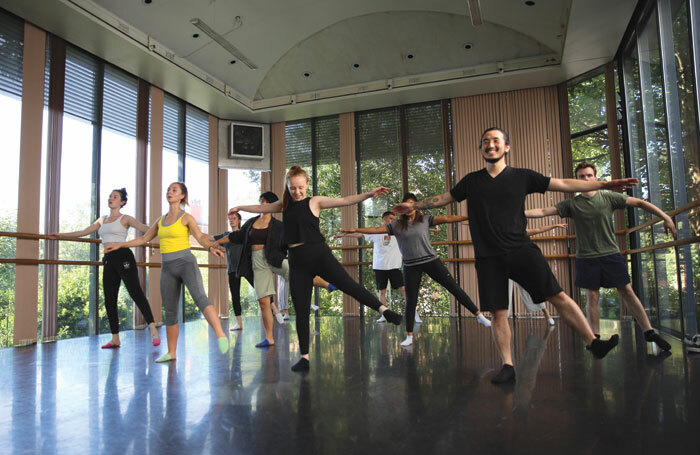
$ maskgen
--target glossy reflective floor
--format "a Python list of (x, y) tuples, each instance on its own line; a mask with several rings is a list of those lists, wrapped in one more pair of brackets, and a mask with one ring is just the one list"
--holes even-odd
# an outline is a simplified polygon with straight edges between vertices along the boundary
[(400, 327), (375, 324), (373, 319), (321, 317), (312, 322), (311, 372), (303, 377), (288, 368), (299, 358), (294, 323), (275, 327), (276, 347), (256, 350), (254, 343), (262, 339), (259, 318), (245, 318), (243, 332), (231, 334), (232, 350), (220, 356), (212, 332), (202, 320), (186, 324), (181, 331), (178, 361), (167, 366), (153, 363), (164, 347), (152, 348), (147, 331), (123, 332), (121, 349), (110, 351), (99, 349), (108, 336), (64, 340), (55, 343), (0, 350), (0, 452), (21, 454), (82, 453), (108, 454), (247, 453), (269, 454), (400, 453), (560, 453), (698, 453), (700, 446), (700, 354), (686, 356), (676, 340), (671, 357), (658, 356), (630, 323), (606, 327), (605, 333), (620, 332), (621, 345), (602, 361), (594, 360), (568, 328), (558, 323), (550, 332), (543, 319), (516, 321), (514, 337), (518, 377), (514, 386), (494, 387), (488, 380), (500, 366), (489, 331), (470, 319), (431, 318), (420, 327), (412, 351), (398, 346), (405, 335)]

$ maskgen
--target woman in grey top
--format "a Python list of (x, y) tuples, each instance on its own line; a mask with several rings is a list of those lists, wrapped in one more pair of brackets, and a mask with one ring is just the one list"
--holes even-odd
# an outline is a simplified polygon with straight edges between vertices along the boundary
[[(413, 210), (391, 224), (379, 227), (367, 228), (343, 229), (341, 232), (371, 234), (380, 234), (387, 233), (395, 236), (403, 258), (403, 269), (406, 292), (406, 323), (407, 337), (400, 346), (409, 346), (413, 344), (413, 333), (414, 317), (422, 275), (425, 273), (451, 293), (458, 301), (462, 305), (477, 316), (477, 321), (486, 327), (490, 327), (491, 323), (486, 317), (482, 315), (470, 298), (459, 286), (438, 257), (429, 240), (429, 228), (440, 224), (460, 222), (468, 219), (463, 216), (447, 216), (435, 217), (431, 215), (425, 216), (418, 210)], [(412, 193), (405, 193), (402, 202), (417, 201), (416, 196)]]

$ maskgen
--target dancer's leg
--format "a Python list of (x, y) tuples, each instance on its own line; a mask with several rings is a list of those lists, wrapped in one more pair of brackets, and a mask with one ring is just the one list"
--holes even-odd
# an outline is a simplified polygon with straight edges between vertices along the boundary
[(301, 258), (298, 265), (295, 257), (296, 253), (293, 248), (290, 252), (290, 259), (292, 263), (290, 270), (290, 279), (289, 283), (292, 300), (296, 314), (296, 326), (300, 349), (301, 356), (308, 361), (309, 345), (309, 324), (310, 302), (313, 286), (312, 287), (314, 273), (307, 269), (303, 258), (304, 254), (300, 253)]
[(644, 332), (645, 339), (649, 342), (654, 342), (662, 349), (666, 351), (671, 350), (671, 345), (658, 334), (653, 329), (647, 315), (641, 302), (636, 295), (631, 286), (628, 283), (626, 286), (618, 288), (617, 287), (621, 303), (624, 303)]
[(112, 257), (108, 253), (103, 270), (103, 287), (105, 307), (109, 322), (112, 338), (110, 342), (104, 345), (105, 347), (120, 346), (119, 329), (119, 321), (117, 305), (119, 289), (121, 279), (117, 267), (116, 261), (111, 261)]
[(149, 328), (152, 337), (157, 338), (158, 334), (155, 324), (153, 315), (148, 301), (141, 286), (134, 256), (130, 250), (126, 249), (126, 260), (121, 263), (118, 268), (120, 275), (130, 296), (142, 314)]
[(240, 290), (241, 278), (237, 277), (235, 273), (229, 273), (228, 276), (229, 287), (231, 295), (232, 301), (232, 305), (237, 322), (236, 326), (232, 327), (232, 330), (237, 330), (242, 329), (242, 316), (241, 318), (242, 310), (240, 300)]
[(265, 332), (266, 339), (269, 345), (273, 345), (275, 341), (274, 340), (273, 330), (274, 324), (274, 318), (273, 314), (271, 310), (270, 300), (271, 300), (269, 296), (262, 298), (258, 300), (260, 306), (262, 319)]
[(600, 328), (599, 324), (600, 318), (599, 295), (599, 289), (586, 289), (587, 306), (586, 311), (587, 320), (591, 328), (596, 335), (600, 335)]
[(161, 296), (165, 313), (164, 323), (166, 326), (166, 333), (168, 345), (168, 352), (156, 360), (161, 362), (176, 359), (177, 339), (179, 335), (178, 318), (178, 308), (182, 281), (177, 271), (179, 269), (175, 263), (180, 261), (174, 261), (172, 262), (163, 262), (161, 269), (161, 277), (160, 284)]

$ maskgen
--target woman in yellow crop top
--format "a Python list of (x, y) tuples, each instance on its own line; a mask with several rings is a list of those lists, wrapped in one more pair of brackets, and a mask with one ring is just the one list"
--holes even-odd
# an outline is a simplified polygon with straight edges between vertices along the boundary
[(216, 334), (219, 348), (222, 354), (226, 353), (229, 347), (228, 338), (223, 330), (215, 309), (206, 295), (196, 260), (190, 250), (189, 235), (194, 236), (201, 245), (207, 247), (212, 254), (224, 258), (224, 253), (211, 244), (208, 238), (200, 231), (194, 218), (183, 210), (188, 201), (187, 187), (182, 182), (173, 182), (167, 189), (166, 197), (170, 207), (168, 213), (159, 218), (142, 237), (130, 241), (111, 245), (105, 249), (106, 252), (121, 248), (143, 245), (155, 237), (159, 236), (162, 262), (160, 287), (162, 300), (165, 311), (165, 321), (168, 346), (168, 352), (155, 361), (164, 362), (175, 360), (179, 331), (177, 310), (182, 283), (186, 286), (195, 302)]

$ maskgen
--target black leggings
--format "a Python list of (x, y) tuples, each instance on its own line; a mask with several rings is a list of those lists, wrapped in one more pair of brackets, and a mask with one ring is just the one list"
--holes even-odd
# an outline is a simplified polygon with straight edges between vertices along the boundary
[(242, 312), (241, 308), (240, 297), (240, 291), (241, 277), (236, 277), (235, 272), (228, 274), (229, 287), (232, 299), (232, 304), (234, 311), (235, 316), (240, 316)]
[(301, 355), (309, 354), (309, 317), (314, 277), (318, 276), (331, 283), (341, 291), (351, 296), (362, 304), (378, 311), (382, 303), (370, 292), (351, 278), (333, 255), (326, 243), (315, 243), (313, 244), (305, 244), (289, 249), (290, 291), (296, 314), (296, 323)]
[(407, 332), (413, 332), (415, 312), (417, 304), (418, 296), (422, 275), (424, 272), (435, 281), (442, 286), (456, 298), (458, 302), (474, 314), (479, 313), (478, 309), (468, 295), (464, 292), (451, 275), (448, 270), (439, 259), (435, 259), (429, 262), (413, 266), (404, 266), (403, 270), (404, 274), (406, 297), (406, 305), (405, 312)]
[(131, 250), (127, 248), (120, 248), (104, 255), (103, 260), (104, 265), (103, 276), (103, 287), (105, 306), (110, 326), (111, 333), (115, 334), (119, 333), (119, 319), (117, 305), (120, 284), (123, 280), (130, 296), (143, 315), (146, 322), (149, 324), (154, 322), (154, 318), (147, 299), (140, 285), (135, 259)]

